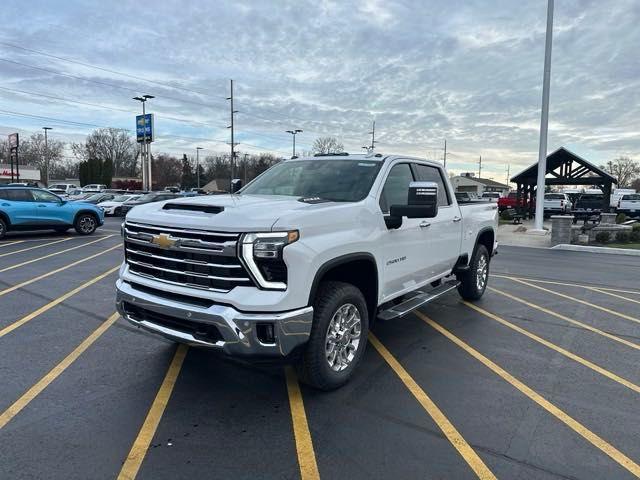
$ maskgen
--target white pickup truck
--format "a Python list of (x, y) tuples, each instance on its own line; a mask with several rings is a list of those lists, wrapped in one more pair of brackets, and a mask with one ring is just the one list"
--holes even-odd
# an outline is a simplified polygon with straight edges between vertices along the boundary
[(302, 380), (318, 389), (334, 389), (348, 381), (361, 359), (372, 322), (394, 320), (456, 288), (465, 299), (478, 300), (486, 289), (491, 258), (497, 251), (497, 204), (481, 203), (459, 206), (445, 170), (437, 163), (401, 156), (339, 154), (287, 160), (277, 164), (236, 193), (225, 195), (193, 197), (137, 206), (127, 214), (123, 227), (125, 257), (117, 283), (117, 309), (132, 324), (178, 342), (215, 349), (230, 355), (254, 358), (283, 358), (296, 363)]

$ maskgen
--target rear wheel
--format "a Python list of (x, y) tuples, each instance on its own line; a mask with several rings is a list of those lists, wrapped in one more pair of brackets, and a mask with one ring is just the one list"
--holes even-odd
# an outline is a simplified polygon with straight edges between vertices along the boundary
[(489, 267), (490, 259), (487, 248), (482, 244), (477, 244), (471, 261), (469, 270), (463, 273), (458, 275), (458, 280), (461, 282), (458, 288), (460, 295), (466, 300), (477, 300), (481, 298), (487, 286), (489, 274)]
[(314, 304), (314, 318), (310, 338), (298, 367), (298, 374), (303, 382), (322, 390), (330, 390), (340, 387), (350, 379), (361, 359), (367, 343), (368, 327), (368, 314), (365, 299), (359, 289), (348, 283), (333, 281), (321, 283)]
[(6, 234), (7, 230), (7, 226), (3, 219), (1, 217), (0, 219), (0, 239), (2, 239)]
[(94, 233), (97, 228), (97, 221), (95, 216), (91, 214), (85, 213), (86, 214), (81, 214), (77, 217), (75, 222), (74, 227), (77, 233), (81, 235), (89, 235)]

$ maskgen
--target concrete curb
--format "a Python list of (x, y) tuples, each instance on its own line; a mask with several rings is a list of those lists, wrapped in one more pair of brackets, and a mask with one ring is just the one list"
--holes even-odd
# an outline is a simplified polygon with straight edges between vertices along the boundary
[(640, 256), (640, 250), (627, 249), (619, 248), (601, 247), (589, 246), (575, 245), (565, 244), (560, 244), (550, 248), (557, 250), (577, 251), (581, 252), (598, 253), (617, 255)]

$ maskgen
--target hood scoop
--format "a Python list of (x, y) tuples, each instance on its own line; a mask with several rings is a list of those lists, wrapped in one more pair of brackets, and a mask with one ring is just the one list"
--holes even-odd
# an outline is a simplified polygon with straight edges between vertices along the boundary
[(299, 202), (310, 204), (327, 203), (331, 201), (320, 197), (303, 197), (298, 199)]
[(200, 205), (177, 203), (168, 203), (163, 206), (163, 210), (168, 210), (191, 211), (200, 212), (212, 214), (216, 214), (220, 213), (224, 211), (224, 207), (220, 206)]

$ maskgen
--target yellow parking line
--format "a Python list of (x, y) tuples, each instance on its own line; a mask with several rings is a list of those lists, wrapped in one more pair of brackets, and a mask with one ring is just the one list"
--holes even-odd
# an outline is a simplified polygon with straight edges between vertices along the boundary
[(542, 396), (502, 368), (446, 329), (420, 312), (414, 313), (426, 323), (484, 365), (493, 372), (570, 428), (635, 476), (640, 478), (640, 466), (612, 445), (593, 432)]
[(109, 252), (121, 247), (121, 245), (119, 244), (112, 247), (92, 255), (76, 261), (69, 264), (46, 273), (36, 277), (0, 291), (0, 296), (2, 296), (16, 290), (50, 276), (75, 266)]
[(43, 377), (6, 410), (0, 416), (0, 430), (33, 400), (50, 384), (57, 378), (85, 351), (118, 319), (118, 314), (116, 312), (106, 320), (87, 338), (48, 373)]
[(70, 240), (72, 238), (65, 238), (59, 240), (30, 247), (2, 254), (0, 254), (0, 257), (10, 256), (11, 255), (20, 253), (32, 250), (51, 245), (59, 243)]
[(1, 329), (0, 330), (0, 338), (21, 326), (45, 312), (58, 305), (77, 293), (92, 285), (118, 270), (120, 266), (117, 266), (107, 271), (85, 283), (77, 287), (52, 301), (29, 314)]
[(320, 478), (315, 456), (312, 440), (307, 420), (302, 396), (296, 374), (292, 367), (288, 366), (285, 369), (287, 387), (295, 440), (298, 462), (302, 480), (316, 480)]
[(12, 241), (4, 242), (0, 243), (0, 248), (3, 247), (17, 244), (22, 243), (24, 243), (24, 240), (20, 240), (16, 241)]
[(582, 304), (619, 317), (636, 323), (640, 323), (640, 319), (627, 315), (623, 313), (612, 310), (574, 297), (550, 290), (545, 288), (526, 281), (520, 280), (514, 277), (506, 277), (514, 281), (542, 291)]
[(629, 341), (625, 339), (601, 330), (563, 315), (547, 308), (534, 304), (516, 296), (492, 287), (486, 287), (490, 290), (518, 302), (570, 323), (584, 329), (635, 349), (640, 351), (640, 345)]
[(449, 441), (480, 479), (494, 479), (496, 478), (491, 471), (439, 408), (382, 343), (371, 332), (369, 335), (369, 341), (392, 369), (411, 393), (435, 422)]
[(27, 261), (5, 268), (0, 270), (0, 274), (1, 273), (11, 270), (42, 260), (81, 248), (91, 245), (104, 240), (108, 238), (115, 236), (110, 234), (109, 236), (105, 236), (96, 240), (73, 247), (60, 251), (56, 252), (40, 257)]
[(637, 385), (575, 354), (540, 337), (535, 334), (504, 319), (467, 301), (462, 301), (466, 306), (503, 325), (535, 341), (596, 372), (640, 394), (640, 386)]
[(171, 363), (143, 424), (135, 440), (118, 476), (118, 480), (133, 480), (136, 476), (143, 461), (169, 400), (179, 374), (188, 349), (186, 345), (182, 344), (178, 346)]
[(596, 288), (609, 291), (621, 293), (635, 294), (640, 295), (640, 291), (619, 289), (610, 287), (602, 287), (600, 286), (596, 287), (588, 285), (555, 281), (535, 279), (531, 278), (519, 277), (515, 277), (507, 275), (492, 273), (491, 275), (492, 277), (509, 279), (518, 278), (516, 279), (532, 282), (546, 284), (566, 286), (582, 288), (588, 289), (592, 289)]

